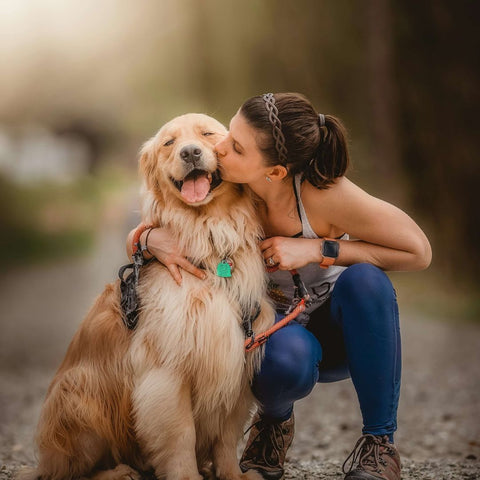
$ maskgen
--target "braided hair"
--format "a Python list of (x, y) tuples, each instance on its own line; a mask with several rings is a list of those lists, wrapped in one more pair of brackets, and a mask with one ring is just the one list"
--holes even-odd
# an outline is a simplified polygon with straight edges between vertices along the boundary
[(320, 189), (326, 189), (339, 177), (344, 176), (349, 164), (349, 155), (346, 137), (346, 131), (339, 119), (331, 115), (317, 114), (312, 105), (306, 97), (297, 93), (268, 93), (263, 95), (252, 97), (245, 102), (240, 109), (240, 113), (250, 125), (262, 134), (258, 136), (257, 143), (264, 156), (266, 164), (273, 166), (279, 164), (286, 167), (290, 176), (300, 173), (313, 185)]

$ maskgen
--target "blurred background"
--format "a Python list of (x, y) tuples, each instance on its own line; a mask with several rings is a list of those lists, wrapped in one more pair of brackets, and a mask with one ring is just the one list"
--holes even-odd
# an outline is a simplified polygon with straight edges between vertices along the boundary
[(56, 365), (79, 321), (104, 283), (114, 279), (119, 266), (128, 261), (123, 249), (126, 232), (138, 222), (137, 153), (141, 145), (165, 122), (179, 114), (196, 111), (213, 115), (226, 125), (246, 97), (271, 91), (298, 91), (310, 98), (319, 112), (339, 115), (349, 130), (353, 165), (348, 176), (367, 191), (405, 209), (420, 225), (431, 239), (434, 255), (432, 266), (425, 272), (391, 274), (399, 292), (401, 308), (435, 319), (459, 324), (479, 320), (480, 227), (477, 194), (480, 179), (477, 149), (479, 126), (480, 75), (478, 22), (480, 3), (475, 1), (363, 0), (157, 0), (0, 0), (0, 270), (1, 312), (0, 359), (4, 375), (14, 375), (26, 366)]
[[(479, 2), (422, 1), (250, 0), (184, 0), (138, 1), (0, 0), (0, 219), (2, 231), (0, 254), (4, 270), (33, 262), (56, 261), (70, 255), (90, 255), (104, 206), (136, 184), (136, 154), (141, 144), (174, 115), (192, 111), (207, 112), (226, 124), (242, 102), (250, 96), (269, 91), (297, 91), (307, 94), (319, 111), (340, 116), (349, 130), (353, 162), (350, 177), (371, 193), (402, 207), (418, 221), (433, 243), (434, 259), (430, 270), (398, 281), (414, 284), (423, 306), (474, 319), (478, 317), (479, 219), (476, 194), (479, 171), (476, 148), (479, 125), (479, 37), (475, 23), (480, 10)], [(135, 207), (118, 203), (122, 216)]]

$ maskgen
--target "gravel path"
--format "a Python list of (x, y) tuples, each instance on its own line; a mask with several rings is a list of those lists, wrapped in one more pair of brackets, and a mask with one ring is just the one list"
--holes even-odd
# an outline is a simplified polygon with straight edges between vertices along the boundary
[[(49, 382), (78, 324), (103, 285), (114, 278), (120, 264), (124, 263), (123, 242), (126, 227), (113, 214), (113, 227), (100, 235), (96, 252), (90, 258), (12, 271), (0, 277), (1, 332), (0, 343), (0, 480), (12, 479), (12, 473), (20, 464), (34, 464), (32, 439), (42, 400)], [(400, 450), (404, 467), (402, 479), (480, 479), (480, 326), (462, 323), (434, 322), (404, 308), (400, 294), (401, 323), (403, 342), (403, 379), (396, 442)], [(354, 390), (350, 381), (318, 385), (309, 397), (297, 403), (295, 411), (297, 433), (288, 457), (287, 479), (342, 479), (341, 466), (360, 433), (361, 421)]]

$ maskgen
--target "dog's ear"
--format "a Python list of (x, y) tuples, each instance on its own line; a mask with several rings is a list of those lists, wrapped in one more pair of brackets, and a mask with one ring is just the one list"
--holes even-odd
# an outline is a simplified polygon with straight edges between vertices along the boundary
[(155, 170), (157, 166), (157, 155), (155, 145), (155, 137), (153, 137), (146, 142), (145, 142), (140, 150), (139, 164), (139, 168), (140, 172), (144, 179), (147, 183), (148, 188), (152, 189), (155, 176)]

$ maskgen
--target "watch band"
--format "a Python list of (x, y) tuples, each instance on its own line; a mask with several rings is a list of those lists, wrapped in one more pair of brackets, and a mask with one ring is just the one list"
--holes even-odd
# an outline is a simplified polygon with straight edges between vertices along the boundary
[(333, 265), (335, 261), (335, 258), (331, 257), (326, 257), (324, 256), (322, 260), (323, 261), (319, 263), (319, 265), (321, 268), (326, 269)]

